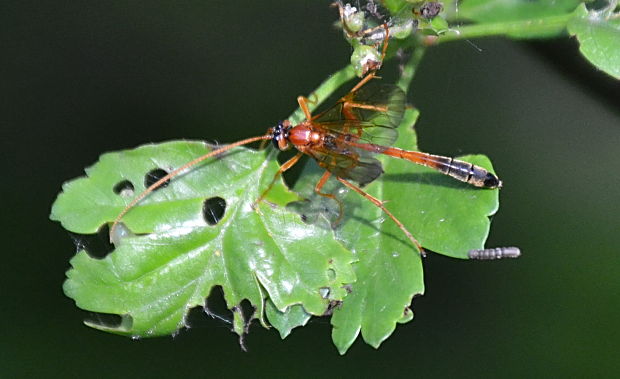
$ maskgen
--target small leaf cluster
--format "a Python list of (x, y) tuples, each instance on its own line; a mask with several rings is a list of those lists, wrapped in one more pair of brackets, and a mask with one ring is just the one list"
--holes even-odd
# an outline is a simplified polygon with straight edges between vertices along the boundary
[[(599, 69), (616, 78), (620, 79), (620, 11), (617, 0), (592, 3), (578, 0), (458, 0), (443, 2), (408, 0), (383, 0), (381, 11), (370, 12), (344, 5), (348, 11), (342, 21), (343, 29), (354, 50), (351, 59), (359, 77), (365, 73), (367, 62), (380, 56), (377, 50), (382, 34), (377, 29), (368, 35), (361, 32), (384, 22), (389, 28), (391, 37), (395, 39), (392, 51), (402, 47), (408, 49), (450, 41), (500, 35), (516, 39), (533, 39), (550, 38), (565, 35), (575, 36), (580, 44), (580, 50), (584, 57)], [(355, 34), (348, 29), (349, 22), (355, 26)], [(373, 9), (377, 9), (376, 2), (371, 2)]]

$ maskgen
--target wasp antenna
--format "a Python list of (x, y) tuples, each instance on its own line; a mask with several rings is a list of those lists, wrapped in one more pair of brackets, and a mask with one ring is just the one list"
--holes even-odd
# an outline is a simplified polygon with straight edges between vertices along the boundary
[(468, 259), (485, 260), (492, 260), (506, 258), (518, 258), (521, 254), (519, 247), (499, 247), (497, 248), (483, 249), (479, 249), (469, 250), (468, 255)]
[(158, 180), (146, 189), (130, 202), (116, 218), (113, 223), (109, 233), (110, 239), (111, 242), (117, 239), (112, 237), (115, 235), (115, 230), (118, 224), (122, 219), (131, 209), (152, 192), (171, 179), (175, 177), (184, 171), (207, 159), (220, 154), (233, 148), (243, 145), (262, 140), (267, 140), (271, 138), (271, 134), (266, 134), (267, 135), (253, 137), (241, 140), (212, 151), (197, 158), (172, 171)]

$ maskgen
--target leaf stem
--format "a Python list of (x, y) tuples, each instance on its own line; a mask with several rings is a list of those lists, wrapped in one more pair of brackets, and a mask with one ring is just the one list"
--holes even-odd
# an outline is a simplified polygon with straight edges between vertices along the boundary
[(437, 43), (449, 42), (450, 41), (482, 37), (495, 36), (512, 34), (531, 35), (543, 35), (565, 28), (568, 22), (574, 17), (574, 13), (568, 13), (563, 15), (507, 22), (485, 23), (468, 25), (462, 26), (456, 29), (452, 29), (438, 38)]

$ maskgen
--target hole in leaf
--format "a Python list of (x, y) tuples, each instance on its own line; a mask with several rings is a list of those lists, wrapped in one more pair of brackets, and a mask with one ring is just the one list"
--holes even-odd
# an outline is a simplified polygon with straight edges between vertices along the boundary
[(89, 317), (84, 321), (94, 324), (98, 325), (113, 328), (117, 328), (121, 326), (122, 320), (122, 316), (117, 314), (113, 314), (93, 312), (89, 312)]
[(135, 189), (133, 184), (128, 180), (123, 180), (115, 185), (113, 188), (114, 193), (121, 196), (122, 197), (132, 197), (134, 194)]
[[(168, 174), (168, 172), (163, 169), (159, 168), (149, 171), (145, 176), (144, 184), (146, 188), (147, 188), (154, 184)], [(170, 182), (170, 180), (168, 179), (155, 189), (156, 190), (166, 187)]]
[(70, 235), (74, 242), (78, 250), (85, 250), (91, 258), (98, 259), (103, 259), (114, 250), (114, 246), (109, 239), (109, 225), (105, 224), (94, 234), (79, 234), (70, 232)]
[(243, 331), (241, 332), (235, 328), (232, 329), (239, 334), (239, 341), (240, 347), (244, 352), (248, 352), (247, 347), (245, 344), (245, 336), (249, 333), (249, 329), (251, 322), (256, 310), (247, 299), (243, 299), (239, 305), (232, 308), (233, 312), (241, 316), (243, 323)]
[(320, 296), (325, 299), (329, 297), (331, 291), (329, 287), (323, 287), (319, 289)]
[(403, 317), (409, 317), (412, 311), (411, 310), (409, 307), (405, 307), (403, 313)]
[(133, 318), (129, 315), (122, 315), (106, 313), (92, 312), (88, 312), (88, 315), (84, 321), (87, 325), (97, 329), (110, 330), (122, 330), (127, 331), (131, 330), (133, 323)]
[[(226, 330), (226, 336), (231, 328), (232, 322), (228, 318), (223, 315), (217, 314), (214, 312), (207, 312), (203, 306), (197, 306), (190, 309), (184, 319), (184, 327), (188, 329), (196, 329), (200, 330), (207, 329), (212, 330), (213, 328)], [(206, 313), (209, 317), (205, 317)]]
[(204, 317), (204, 308), (201, 306), (193, 307), (189, 310), (184, 318), (184, 327), (189, 329), (192, 328), (196, 328), (200, 329), (205, 327), (210, 320)]
[(252, 306), (249, 300), (245, 299), (243, 300), (242, 300), (239, 307), (243, 316), (244, 320), (246, 324), (246, 333), (248, 332), (247, 330), (249, 326), (249, 324), (254, 316), (256, 311), (255, 307)]
[(397, 322), (402, 324), (406, 323), (410, 321), (414, 318), (414, 314), (410, 307), (408, 306), (407, 305), (404, 309), (402, 314), (399, 320), (397, 320)]
[(203, 216), (206, 222), (210, 225), (215, 225), (223, 218), (226, 208), (226, 202), (223, 198), (219, 197), (213, 197), (206, 200), (203, 205)]
[(232, 325), (233, 316), (232, 311), (228, 308), (224, 298), (223, 288), (220, 286), (213, 287), (209, 296), (205, 301), (204, 309), (204, 313), (205, 313), (212, 318), (220, 321), (228, 325)]
[(342, 301), (336, 300), (331, 300), (327, 308), (323, 315), (324, 316), (331, 316), (333, 313), (335, 309), (340, 307), (342, 303)]
[(351, 284), (346, 284), (341, 287), (341, 288), (345, 289), (345, 291), (349, 294), (353, 292), (353, 288)]
[(117, 223), (113, 233), (109, 238), (111, 239), (111, 243), (115, 246), (120, 246), (120, 245), (125, 238), (137, 236), (122, 222), (118, 222), (120, 223)]
[(327, 275), (329, 280), (332, 281), (336, 278), (336, 273), (334, 269), (330, 268), (327, 271)]

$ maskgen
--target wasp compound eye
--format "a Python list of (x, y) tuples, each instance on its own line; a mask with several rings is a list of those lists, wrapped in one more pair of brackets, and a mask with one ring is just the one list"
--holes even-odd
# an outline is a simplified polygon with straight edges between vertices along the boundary
[(276, 149), (280, 149), (279, 142), (279, 141), (282, 137), (282, 127), (281, 123), (279, 123), (274, 130), (272, 138), (272, 142), (274, 146)]

